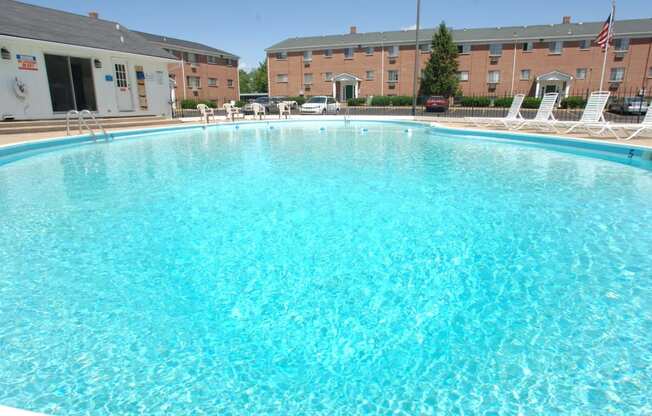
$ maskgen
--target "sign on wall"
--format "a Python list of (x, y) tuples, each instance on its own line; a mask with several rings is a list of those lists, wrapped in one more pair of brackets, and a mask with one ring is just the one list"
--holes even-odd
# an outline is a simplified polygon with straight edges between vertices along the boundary
[(25, 70), (36, 71), (38, 70), (36, 57), (31, 55), (25, 55), (17, 54), (18, 70)]

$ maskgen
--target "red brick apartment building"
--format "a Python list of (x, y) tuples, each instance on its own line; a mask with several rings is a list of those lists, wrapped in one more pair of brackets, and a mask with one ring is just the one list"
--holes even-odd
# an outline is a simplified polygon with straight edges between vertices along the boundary
[[(571, 91), (598, 90), (604, 53), (594, 41), (604, 22), (572, 23), (570, 17), (564, 17), (562, 24), (453, 30), (454, 41), (458, 44), (460, 89), (464, 95), (501, 95), (519, 93), (539, 96), (546, 92), (556, 91), (567, 96)], [(377, 95), (412, 95), (415, 31), (403, 31), (359, 33), (352, 26), (349, 34), (286, 39), (266, 49), (270, 92), (272, 96), (321, 95), (335, 96), (340, 101), (350, 98)], [(621, 93), (646, 88), (648, 95), (652, 87), (652, 18), (615, 21), (615, 39), (608, 52), (604, 88)], [(430, 56), (430, 43), (435, 29), (420, 30), (418, 52), (422, 69)]]
[(181, 62), (170, 64), (168, 68), (170, 75), (174, 80), (174, 92), (177, 103), (185, 99), (213, 101), (218, 107), (229, 101), (239, 99), (238, 64), (239, 57), (228, 52), (198, 43), (147, 33), (137, 32), (142, 36), (174, 55)]

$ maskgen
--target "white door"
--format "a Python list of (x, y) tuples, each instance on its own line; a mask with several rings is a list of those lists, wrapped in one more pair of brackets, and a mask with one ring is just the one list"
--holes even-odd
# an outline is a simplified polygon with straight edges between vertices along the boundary
[(113, 59), (114, 71), (114, 82), (116, 93), (117, 103), (119, 111), (133, 111), (134, 109), (132, 93), (128, 73), (128, 64), (126, 60)]

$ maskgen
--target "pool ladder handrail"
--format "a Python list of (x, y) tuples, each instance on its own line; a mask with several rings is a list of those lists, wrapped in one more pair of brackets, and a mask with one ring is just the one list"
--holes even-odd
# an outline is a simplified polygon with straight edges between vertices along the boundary
[(346, 108), (344, 116), (344, 122), (346, 126), (349, 122), (349, 107), (348, 105), (344, 108)]
[(78, 123), (78, 128), (79, 134), (82, 134), (82, 127), (84, 127), (88, 130), (95, 141), (98, 139), (93, 128), (91, 128), (87, 122), (85, 116), (88, 116), (92, 121), (97, 129), (102, 131), (104, 138), (108, 141), (110, 137), (103, 126), (101, 125), (92, 113), (92, 112), (87, 109), (79, 111), (77, 110), (71, 110), (67, 112), (66, 117), (66, 127), (67, 135), (70, 136), (70, 125), (71, 121), (70, 119), (72, 115), (76, 116)]

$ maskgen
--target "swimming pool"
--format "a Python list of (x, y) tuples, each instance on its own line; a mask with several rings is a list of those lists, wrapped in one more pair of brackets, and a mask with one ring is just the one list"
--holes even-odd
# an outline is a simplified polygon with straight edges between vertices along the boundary
[(50, 149), (0, 166), (0, 404), (55, 414), (368, 414), (393, 412), (399, 414), (537, 414), (630, 414), (652, 412), (652, 171), (633, 166), (631, 158), (609, 155), (606, 160), (530, 144), (526, 145), (413, 124), (358, 122), (293, 122), (160, 131), (131, 139)]

